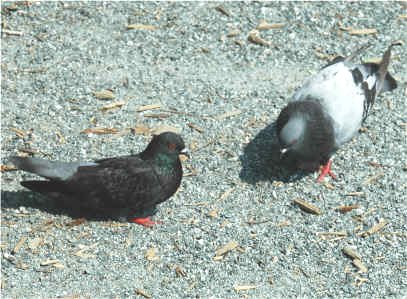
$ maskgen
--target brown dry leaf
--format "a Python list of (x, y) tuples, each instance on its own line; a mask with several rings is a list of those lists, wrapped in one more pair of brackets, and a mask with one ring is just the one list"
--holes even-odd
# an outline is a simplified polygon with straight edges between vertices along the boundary
[(12, 131), (20, 138), (24, 138), (26, 133), (23, 130), (11, 127), (12, 128), (8, 128)]
[(11, 252), (12, 254), (16, 254), (21, 248), (27, 239), (26, 235), (25, 237), (24, 235), (17, 243), (14, 248), (13, 248)]
[(133, 128), (131, 128), (131, 130), (134, 134), (147, 135), (151, 132), (149, 131), (151, 131), (149, 127), (143, 125), (139, 125)]
[(359, 234), (360, 235), (364, 237), (369, 236), (379, 231), (385, 227), (388, 223), (389, 222), (384, 219), (380, 219), (378, 223), (374, 225), (369, 229)]
[(204, 129), (192, 123), (188, 123), (187, 125), (191, 128), (195, 130), (200, 133), (203, 133), (204, 131)]
[(44, 239), (39, 237), (37, 237), (29, 241), (28, 246), (31, 250), (34, 250), (43, 243)]
[(343, 206), (339, 206), (334, 209), (337, 210), (341, 212), (342, 213), (346, 213), (352, 211), (353, 209), (357, 209), (360, 208), (360, 205), (356, 204), (355, 205)]
[(321, 210), (319, 208), (312, 204), (304, 200), (300, 199), (295, 199), (294, 202), (296, 204), (303, 210), (309, 213), (316, 214), (316, 215), (320, 215), (321, 214)]
[(352, 261), (354, 265), (358, 268), (360, 273), (367, 273), (368, 271), (367, 267), (364, 265), (360, 259), (355, 259)]
[(103, 100), (108, 100), (116, 98), (112, 90), (100, 90), (102, 91), (95, 92), (93, 93), (96, 98)]
[(287, 24), (283, 23), (269, 23), (262, 19), (256, 28), (258, 30), (263, 30), (276, 29), (284, 27)]
[(230, 37), (234, 37), (240, 34), (242, 32), (238, 29), (234, 29), (232, 30), (225, 36)]
[(159, 256), (157, 254), (158, 250), (155, 248), (151, 248), (147, 249), (147, 250), (145, 254), (146, 259), (150, 261), (154, 261), (159, 259)]
[(81, 225), (81, 224), (86, 223), (86, 219), (84, 218), (78, 218), (66, 223), (65, 226), (70, 227)]
[(154, 30), (158, 29), (158, 27), (153, 25), (137, 24), (131, 24), (126, 27), (127, 30)]
[(95, 134), (99, 135), (106, 134), (118, 134), (119, 132), (119, 130), (115, 128), (108, 128), (100, 127), (97, 127), (93, 128), (89, 128), (82, 131), (80, 132), (83, 134)]
[(361, 260), (362, 258), (361, 256), (356, 250), (349, 246), (347, 246), (342, 248), (342, 252), (349, 257), (353, 259), (357, 259)]
[(261, 38), (258, 30), (253, 30), (249, 32), (248, 39), (251, 42), (255, 44), (266, 46), (270, 46), (272, 43)]
[(159, 104), (148, 104), (150, 105), (145, 105), (138, 108), (137, 111), (138, 112), (142, 112), (144, 111), (157, 109), (161, 108), (161, 105)]
[(376, 34), (378, 33), (376, 29), (372, 28), (360, 29), (354, 29), (352, 28), (347, 32), (351, 35), (363, 35)]
[(212, 218), (216, 218), (218, 215), (218, 210), (215, 209), (210, 211), (207, 213), (208, 216)]
[(124, 101), (117, 101), (119, 102), (115, 102), (104, 106), (99, 109), (99, 110), (104, 112), (109, 110), (118, 108), (122, 107), (125, 103)]
[(13, 166), (3, 165), (4, 164), (0, 165), (0, 172), (5, 172), (10, 171), (17, 170), (17, 168)]
[(232, 240), (225, 245), (217, 249), (215, 253), (215, 258), (217, 258), (221, 257), (227, 253), (231, 251), (239, 246), (238, 242), (234, 240)]
[(152, 298), (152, 296), (144, 290), (142, 289), (137, 288), (135, 291), (136, 295), (139, 295), (144, 297), (145, 298)]
[(239, 292), (240, 291), (245, 291), (257, 288), (259, 286), (251, 285), (236, 285), (238, 286), (234, 286), (235, 291)]

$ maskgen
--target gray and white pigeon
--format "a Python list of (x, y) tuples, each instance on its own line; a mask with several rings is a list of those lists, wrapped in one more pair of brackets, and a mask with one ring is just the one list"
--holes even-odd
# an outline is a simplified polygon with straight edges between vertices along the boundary
[(180, 154), (188, 155), (183, 140), (179, 135), (172, 132), (165, 132), (153, 137), (145, 150), (139, 154), (98, 160), (91, 162), (68, 162), (50, 161), (38, 158), (20, 157), (11, 157), (10, 160), (18, 169), (34, 173), (49, 180), (22, 181), (21, 185), (33, 191), (41, 193), (59, 201), (63, 201), (63, 205), (72, 206), (76, 209), (94, 215), (99, 215), (117, 217), (134, 217), (134, 215), (144, 215), (132, 219), (133, 222), (146, 226), (151, 226), (157, 223), (150, 219), (156, 205), (170, 198), (176, 191), (180, 185), (183, 173), (181, 162), (179, 158)]
[(397, 87), (396, 81), (388, 72), (392, 46), (401, 44), (395, 41), (385, 52), (379, 64), (371, 63), (355, 64), (350, 61), (369, 45), (363, 47), (348, 57), (338, 57), (307, 80), (301, 88), (297, 90), (288, 105), (281, 111), (277, 121), (277, 131), (282, 158), (288, 159), (296, 168), (307, 171), (317, 171), (322, 166), (321, 173), (318, 178), (318, 183), (328, 174), (335, 179), (335, 175), (331, 172), (331, 156), (339, 147), (350, 140), (358, 131), (374, 103), (375, 99), (381, 92), (390, 91)]

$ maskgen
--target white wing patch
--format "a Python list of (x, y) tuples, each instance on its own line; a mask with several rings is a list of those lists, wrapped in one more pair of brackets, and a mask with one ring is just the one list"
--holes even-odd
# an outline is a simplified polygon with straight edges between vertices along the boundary
[[(335, 133), (335, 141), (337, 147), (350, 140), (357, 132), (361, 125), (363, 114), (365, 97), (361, 87), (355, 84), (351, 71), (343, 62), (339, 62), (321, 70), (320, 72), (310, 78), (294, 95), (292, 101), (306, 100), (308, 98), (319, 101), (333, 121), (333, 125)], [(375, 84), (374, 78), (367, 84)]]

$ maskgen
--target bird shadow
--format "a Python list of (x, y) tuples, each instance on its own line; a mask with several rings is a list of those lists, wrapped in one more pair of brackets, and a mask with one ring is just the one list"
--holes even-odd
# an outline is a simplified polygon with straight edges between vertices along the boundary
[(117, 217), (101, 214), (95, 214), (90, 211), (78, 209), (75, 205), (65, 205), (55, 199), (48, 198), (40, 194), (29, 191), (5, 191), (1, 190), (1, 203), (2, 213), (8, 209), (18, 209), (21, 207), (32, 208), (40, 210), (53, 215), (65, 215), (75, 219), (80, 218), (84, 218), (88, 220), (95, 221), (121, 220)]
[(276, 131), (276, 122), (273, 122), (264, 128), (246, 145), (240, 158), (242, 166), (239, 176), (242, 180), (250, 184), (255, 184), (261, 181), (274, 181), (291, 182), (296, 181), (307, 175), (307, 173), (299, 172), (292, 161), (288, 156), (281, 158), (280, 148)]

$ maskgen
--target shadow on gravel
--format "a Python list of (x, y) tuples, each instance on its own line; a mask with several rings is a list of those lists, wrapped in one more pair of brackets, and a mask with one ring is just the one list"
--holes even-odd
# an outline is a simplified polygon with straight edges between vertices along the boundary
[(289, 164), (288, 159), (281, 160), (275, 122), (262, 129), (246, 146), (240, 158), (242, 164), (242, 168), (239, 177), (244, 181), (250, 184), (255, 184), (260, 181), (279, 181), (288, 182), (297, 181), (308, 174), (296, 171), (293, 165)]
[(101, 221), (112, 220), (116, 220), (122, 221), (126, 219), (120, 219), (119, 220), (120, 216), (115, 217), (98, 214), (87, 211), (77, 209), (75, 206), (71, 206), (63, 205), (56, 199), (48, 198), (40, 194), (34, 192), (26, 191), (1, 191), (1, 207), (3, 212), (5, 208), (6, 209), (17, 209), (20, 207), (32, 208), (41, 210), (50, 214), (57, 215), (66, 215), (74, 219), (79, 218), (85, 218), (88, 220)]

